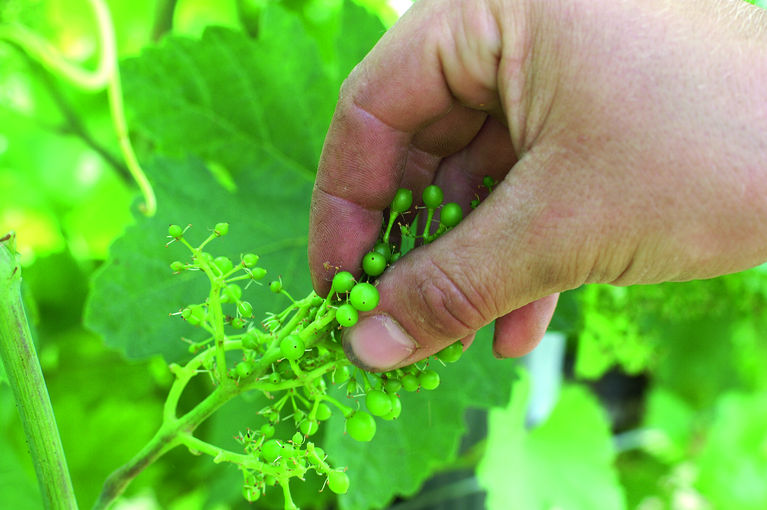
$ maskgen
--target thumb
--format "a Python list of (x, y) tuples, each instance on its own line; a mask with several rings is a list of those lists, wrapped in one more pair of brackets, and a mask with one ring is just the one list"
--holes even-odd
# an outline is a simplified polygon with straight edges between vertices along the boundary
[(458, 340), (468, 344), (477, 330), (497, 319), (494, 346), (496, 356), (517, 356), (530, 351), (542, 337), (554, 311), (557, 299), (555, 292), (565, 287), (547, 267), (552, 267), (540, 254), (548, 252), (546, 237), (535, 233), (541, 211), (522, 180), (509, 174), (506, 179), (480, 207), (467, 216), (461, 224), (432, 243), (414, 250), (391, 266), (377, 282), (381, 299), (377, 308), (344, 333), (344, 345), (348, 356), (356, 364), (370, 370), (387, 370), (407, 365), (427, 357)]

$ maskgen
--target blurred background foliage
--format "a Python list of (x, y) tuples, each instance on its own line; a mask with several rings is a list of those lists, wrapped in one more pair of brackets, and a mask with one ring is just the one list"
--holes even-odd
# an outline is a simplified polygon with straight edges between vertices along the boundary
[[(564, 295), (552, 327), (567, 337), (567, 348), (560, 364), (566, 381), (552, 415), (533, 427), (526, 418), (526, 410), (541, 376), (521, 370), (507, 407), (490, 411), (487, 436), (457, 460), (431, 469), (477, 468), (479, 482), (466, 490), (488, 494), (479, 505), (522, 510), (628, 508), (643, 510), (767, 509), (767, 266), (708, 281), (625, 288), (594, 285)], [(105, 94), (84, 92), (61, 80), (0, 36), (0, 233), (15, 229), (24, 266), (25, 297), (80, 503), (93, 502), (106, 475), (136, 452), (153, 433), (170, 380), (165, 359), (158, 355), (133, 360), (105, 345), (101, 336), (85, 328), (82, 321), (94, 271), (105, 264), (111, 243), (136, 221), (138, 194), (120, 154)], [(338, 54), (333, 34), (339, 31), (342, 0), (112, 0), (107, 2), (113, 18), (119, 58), (129, 60), (170, 35), (198, 39), (211, 24), (257, 39), (261, 13), (275, 2), (294, 14), (314, 41), (330, 76)], [(120, 508), (236, 508), (237, 480), (203, 460), (176, 450), (137, 479)], [(68, 0), (0, 0), (0, 25), (20, 23), (42, 35), (69, 59), (91, 68), (97, 61), (98, 41), (88, 3)], [(40, 505), (32, 469), (8, 385), (0, 385), (0, 493), (7, 508), (36, 510)], [(224, 439), (247, 420), (234, 408), (210, 421), (205, 433)], [(386, 27), (408, 3), (393, 4), (380, 0), (357, 0)], [(395, 502), (399, 508), (440, 508), (438, 501), (455, 495), (439, 488), (444, 496)], [(365, 51), (369, 35), (361, 29), (347, 43)], [(144, 159), (156, 148), (147, 138), (134, 139)], [(334, 504), (312, 492), (316, 508)]]

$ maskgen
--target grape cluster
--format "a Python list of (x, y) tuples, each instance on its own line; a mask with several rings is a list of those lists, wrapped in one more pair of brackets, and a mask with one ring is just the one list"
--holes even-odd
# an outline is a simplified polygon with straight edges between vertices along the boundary
[[(211, 233), (201, 244), (194, 246), (187, 241), (187, 228), (172, 224), (167, 231), (171, 242), (185, 245), (191, 253), (190, 262), (175, 261), (170, 265), (173, 272), (201, 271), (210, 280), (210, 291), (205, 301), (183, 307), (177, 314), (189, 324), (207, 332), (204, 340), (190, 344), (190, 352), (196, 356), (184, 366), (171, 366), (177, 378), (166, 404), (166, 422), (181, 421), (175, 414), (179, 396), (190, 379), (200, 373), (210, 373), (221, 402), (248, 391), (259, 391), (269, 399), (269, 404), (259, 411), (264, 423), (236, 436), (243, 453), (232, 452), (207, 443), (189, 433), (180, 434), (180, 441), (193, 451), (211, 454), (216, 462), (232, 462), (243, 472), (243, 497), (249, 501), (257, 501), (270, 486), (281, 486), (287, 510), (295, 508), (288, 483), (294, 478), (304, 479), (307, 472), (313, 471), (323, 478), (331, 491), (343, 495), (349, 488), (349, 478), (344, 469), (331, 466), (325, 453), (313, 440), (323, 423), (338, 411), (344, 416), (346, 434), (356, 441), (371, 441), (376, 434), (376, 419), (395, 420), (403, 410), (399, 393), (436, 389), (441, 377), (430, 365), (435, 359), (445, 364), (457, 361), (464, 350), (460, 341), (445, 348), (432, 359), (380, 374), (366, 372), (350, 365), (343, 352), (339, 332), (356, 324), (360, 314), (374, 310), (380, 301), (375, 279), (417, 242), (430, 243), (457, 224), (464, 215), (459, 205), (450, 203), (444, 204), (442, 189), (432, 185), (424, 190), (422, 198), (426, 214), (425, 222), (418, 221), (419, 213), (405, 222), (413, 205), (412, 191), (399, 189), (389, 209), (389, 217), (376, 244), (361, 260), (362, 274), (358, 279), (348, 271), (340, 271), (333, 278), (329, 294), (325, 298), (313, 292), (297, 301), (285, 289), (281, 279), (272, 280), (267, 287), (271, 292), (284, 296), (290, 304), (281, 312), (268, 314), (260, 321), (256, 319), (253, 304), (244, 298), (246, 289), (265, 278), (268, 271), (258, 265), (259, 257), (252, 253), (242, 254), (237, 262), (225, 256), (215, 256), (207, 251), (208, 243), (229, 233), (228, 223), (217, 223)], [(344, 386), (350, 402), (344, 403), (330, 394), (330, 386)], [(401, 229), (400, 245), (394, 244), (391, 234), (396, 223)], [(232, 351), (240, 352), (238, 360), (233, 363)], [(204, 412), (214, 412), (215, 406), (209, 404)], [(432, 228), (437, 213), (439, 217), (437, 229)], [(417, 232), (419, 223), (424, 225), (422, 234)], [(292, 430), (281, 438), (279, 431)]]

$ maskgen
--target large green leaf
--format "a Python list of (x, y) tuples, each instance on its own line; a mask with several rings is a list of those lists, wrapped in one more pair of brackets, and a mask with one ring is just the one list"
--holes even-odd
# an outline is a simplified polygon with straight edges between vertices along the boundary
[[(207, 280), (200, 272), (172, 275), (168, 265), (174, 260), (188, 258), (189, 251), (178, 242), (166, 246), (168, 223), (192, 224), (185, 237), (197, 244), (208, 236), (217, 221), (231, 221), (230, 233), (209, 246), (214, 255), (224, 254), (237, 261), (243, 251), (252, 251), (262, 256), (260, 264), (270, 269), (272, 277), (283, 276), (287, 289), (308, 293), (310, 286), (305, 260), (308, 199), (310, 183), (295, 183), (278, 161), (264, 161), (259, 172), (240, 176), (237, 180), (238, 193), (230, 193), (219, 185), (203, 165), (193, 162), (158, 161), (150, 167), (160, 206), (154, 218), (140, 218), (112, 247), (110, 259), (95, 276), (85, 318), (88, 326), (103, 335), (108, 344), (125, 352), (130, 357), (141, 358), (160, 353), (170, 360), (182, 358), (187, 348), (180, 338), (201, 339), (200, 331), (189, 326), (179, 318), (168, 315), (192, 303), (203, 302), (207, 294)], [(279, 299), (260, 286), (252, 286), (245, 293), (259, 316), (280, 306)]]
[[(103, 335), (107, 343), (133, 357), (144, 357), (159, 353), (171, 361), (185, 356), (181, 337), (196, 339), (200, 333), (169, 314), (206, 297), (205, 279), (193, 274), (171, 275), (168, 264), (189, 254), (178, 242), (166, 248), (165, 232), (170, 223), (193, 225), (187, 236), (194, 242), (202, 241), (216, 222), (229, 221), (232, 232), (210, 248), (237, 260), (242, 251), (259, 253), (272, 278), (283, 276), (288, 290), (299, 295), (310, 291), (306, 254), (307, 225), (311, 188), (322, 142), (335, 102), (337, 84), (318, 57), (314, 42), (294, 15), (275, 7), (264, 11), (258, 40), (221, 28), (207, 30), (200, 41), (172, 38), (123, 64), (125, 95), (133, 113), (133, 124), (165, 158), (154, 157), (144, 166), (158, 195), (158, 212), (152, 219), (140, 216), (112, 246), (109, 259), (94, 279), (86, 314), (86, 325)], [(249, 291), (257, 316), (284, 304), (257, 288)], [(374, 32), (372, 17), (360, 8), (344, 9), (344, 26), (351, 27), (356, 15), (359, 26)]]
[(486, 328), (478, 336), (474, 344), (458, 362), (437, 370), (441, 373), (442, 384), (434, 391), (420, 391), (416, 395), (401, 391), (403, 411), (399, 419), (389, 422), (377, 419), (377, 431), (373, 441), (366, 443), (356, 442), (344, 433), (344, 420), (337, 415), (329, 422), (324, 446), (334, 465), (347, 466), (352, 485), (348, 494), (339, 500), (343, 509), (384, 508), (397, 495), (412, 495), (434, 471), (455, 459), (461, 438), (467, 430), (464, 418), (467, 408), (486, 408), (507, 402), (515, 370), (511, 361), (498, 361), (490, 355), (490, 329)]
[(722, 395), (715, 408), (715, 417), (704, 444), (698, 461), (699, 475), (696, 485), (713, 507), (724, 509), (754, 510), (767, 508), (767, 433), (767, 395), (731, 392)]
[(614, 455), (609, 425), (603, 409), (587, 389), (580, 386), (565, 386), (552, 414), (545, 423), (531, 430), (524, 428), (530, 379), (523, 371), (523, 376), (515, 386), (512, 400), (507, 408), (491, 411), (486, 455), (478, 469), (479, 480), (488, 491), (487, 508), (492, 509), (538, 510), (554, 508), (565, 510), (625, 509), (623, 494), (612, 463)]

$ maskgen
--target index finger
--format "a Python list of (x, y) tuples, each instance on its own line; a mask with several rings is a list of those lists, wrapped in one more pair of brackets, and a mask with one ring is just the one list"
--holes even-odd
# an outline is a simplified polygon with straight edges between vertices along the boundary
[(427, 0), (416, 3), (381, 40), (345, 81), (324, 145), (312, 198), (309, 239), (309, 260), (315, 289), (321, 293), (327, 292), (332, 275), (339, 269), (357, 269), (362, 253), (374, 243), (381, 226), (382, 214), (401, 182), (411, 140), (419, 130), (447, 114), (457, 102), (491, 108), (496, 101), (494, 47), (492, 41), (482, 56), (462, 54), (453, 38), (457, 31), (453, 25), (466, 23), (465, 16), (470, 16), (475, 29), (491, 41), (497, 40), (497, 28), (490, 13), (483, 14), (477, 3), (458, 0), (431, 2)]

